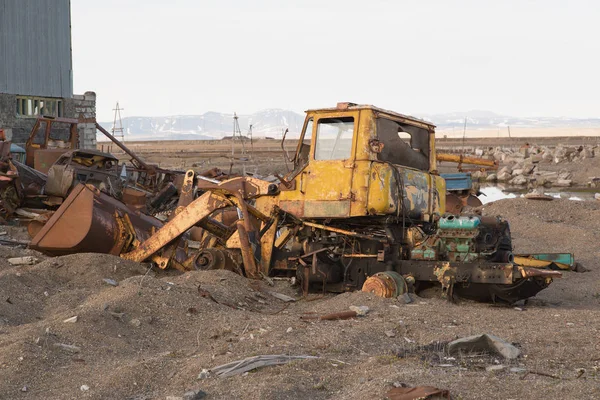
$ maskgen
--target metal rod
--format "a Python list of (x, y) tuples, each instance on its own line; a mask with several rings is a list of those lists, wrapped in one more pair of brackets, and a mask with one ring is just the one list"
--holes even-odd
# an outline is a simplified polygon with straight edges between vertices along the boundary
[(132, 158), (138, 164), (140, 169), (144, 169), (148, 171), (153, 171), (156, 169), (148, 165), (136, 155), (121, 142), (108, 132), (102, 126), (96, 122), (95, 124), (97, 129), (99, 130), (114, 143), (122, 150)]
[(303, 222), (303, 225), (316, 228), (338, 233), (359, 238), (378, 241), (380, 242), (387, 243), (388, 241), (386, 237), (386, 239), (373, 237), (373, 236), (364, 235), (349, 231), (337, 228), (329, 227), (324, 225), (308, 222)]
[(221, 182), (217, 180), (210, 178), (198, 174), (196, 175), (197, 179), (200, 179), (206, 181), (210, 183), (216, 184), (220, 184)]
[(455, 154), (441, 153), (437, 153), (436, 158), (438, 161), (455, 162), (463, 164), (469, 164), (486, 166), (491, 167), (497, 167), (498, 163), (496, 161), (475, 157), (465, 156), (461, 154), (457, 155)]

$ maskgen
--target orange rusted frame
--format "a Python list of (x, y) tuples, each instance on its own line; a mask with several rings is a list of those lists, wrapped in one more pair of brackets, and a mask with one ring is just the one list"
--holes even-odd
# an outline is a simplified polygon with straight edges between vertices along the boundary
[[(188, 170), (185, 175), (178, 202), (178, 205), (175, 211), (170, 216), (169, 220), (171, 220), (193, 201), (193, 192), (194, 170)], [(179, 245), (178, 241), (173, 240), (165, 249), (161, 255), (154, 255), (153, 260), (161, 269), (165, 269), (171, 263)], [(184, 266), (176, 266), (176, 268), (185, 270)]]
[[(214, 212), (220, 209), (233, 206), (240, 208), (249, 221), (249, 214), (259, 213), (251, 208), (244, 200), (273, 192), (273, 184), (252, 178), (244, 178), (238, 177), (213, 186), (207, 192), (179, 211), (175, 217), (169, 221), (151, 237), (129, 253), (121, 254), (122, 258), (134, 261), (141, 262), (149, 258), (179, 237), (193, 226), (210, 216)], [(256, 264), (252, 263), (246, 267), (257, 273)]]
[(249, 239), (248, 232), (245, 225), (245, 221), (239, 219), (236, 224), (240, 240), (240, 244), (243, 262), (244, 269), (247, 277), (254, 278), (258, 276), (258, 272), (254, 256)]
[(136, 249), (128, 253), (121, 254), (122, 258), (138, 262), (142, 262), (153, 255), (184, 233), (198, 222), (207, 217), (215, 211), (233, 205), (233, 204), (224, 197), (217, 194), (208, 192), (195, 200), (161, 228), (147, 240), (139, 245)]

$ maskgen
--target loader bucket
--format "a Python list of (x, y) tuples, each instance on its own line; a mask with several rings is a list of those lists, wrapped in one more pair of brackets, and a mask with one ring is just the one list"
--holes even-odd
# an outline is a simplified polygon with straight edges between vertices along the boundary
[(126, 250), (134, 236), (139, 240), (144, 240), (150, 236), (154, 230), (160, 228), (162, 224), (159, 220), (143, 214), (137, 213), (119, 201), (101, 192), (92, 186), (79, 184), (71, 193), (43, 227), (39, 231), (31, 241), (30, 247), (43, 253), (54, 256), (83, 252), (102, 253), (117, 255)]

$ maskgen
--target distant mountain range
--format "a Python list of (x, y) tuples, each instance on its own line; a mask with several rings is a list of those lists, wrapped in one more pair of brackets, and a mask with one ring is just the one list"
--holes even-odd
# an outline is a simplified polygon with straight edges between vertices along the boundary
[(420, 115), (421, 118), (432, 122), (437, 126), (438, 130), (455, 129), (464, 129), (465, 117), (467, 120), (467, 131), (472, 130), (491, 129), (511, 127), (520, 128), (600, 128), (600, 118), (580, 118), (558, 117), (515, 117), (497, 114), (489, 111), (477, 110), (472, 110), (474, 111), (437, 114)]
[[(234, 113), (207, 112), (200, 115), (184, 115), (161, 117), (129, 117), (123, 118), (122, 123), (126, 140), (214, 140), (233, 135)], [(279, 109), (267, 109), (248, 115), (238, 115), (238, 123), (242, 135), (248, 136), (251, 128), (253, 138), (264, 137), (281, 138), (284, 131), (288, 128), (291, 135), (298, 135), (302, 128), (305, 116), (292, 111)], [(107, 131), (112, 131), (113, 123), (100, 123)]]
[[(234, 115), (230, 113), (207, 112), (200, 115), (183, 115), (160, 117), (127, 117), (122, 120), (126, 140), (217, 140), (233, 135)], [(430, 114), (416, 115), (416, 117), (432, 122), (436, 125), (438, 131), (454, 130), (461, 135), (467, 118), (467, 135), (476, 136), (476, 130), (505, 129), (509, 126), (513, 128), (600, 128), (600, 118), (591, 118), (585, 119), (561, 117), (543, 117), (529, 118), (500, 115), (489, 111), (473, 110), (475, 111), (438, 114)], [(251, 127), (253, 138), (265, 137), (280, 138), (285, 130), (289, 128), (289, 137), (297, 137), (302, 128), (304, 120), (304, 115), (289, 110), (277, 109), (267, 109), (248, 115), (238, 115), (238, 122), (242, 135), (248, 136)], [(102, 126), (111, 132), (113, 122), (104, 122)], [(98, 140), (105, 140), (103, 136), (99, 135)]]

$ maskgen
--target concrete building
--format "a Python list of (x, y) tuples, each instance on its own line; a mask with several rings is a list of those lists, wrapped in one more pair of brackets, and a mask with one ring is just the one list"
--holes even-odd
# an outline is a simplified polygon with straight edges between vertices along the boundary
[(4, 129), (9, 140), (21, 144), (25, 143), (37, 116), (41, 115), (79, 119), (80, 148), (96, 148), (95, 114), (96, 94), (88, 91), (83, 95), (73, 95), (73, 80), (71, 39), (70, 0), (0, 0), (0, 129)]

